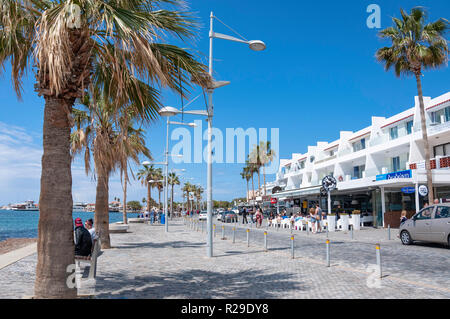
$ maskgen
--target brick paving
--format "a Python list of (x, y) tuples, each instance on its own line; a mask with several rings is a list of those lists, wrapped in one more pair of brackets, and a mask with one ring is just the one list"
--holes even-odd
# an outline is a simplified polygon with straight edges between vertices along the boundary
[[(251, 246), (247, 248), (245, 227), (240, 227), (236, 232), (236, 243), (232, 244), (230, 224), (226, 229), (226, 240), (220, 240), (221, 230), (218, 226), (214, 244), (214, 258), (206, 258), (206, 234), (189, 228), (180, 221), (170, 223), (170, 232), (166, 234), (163, 226), (153, 226), (142, 224), (131, 224), (129, 234), (111, 234), (113, 249), (107, 250), (99, 257), (95, 294), (94, 298), (187, 298), (192, 299), (215, 298), (281, 298), (285, 299), (302, 298), (450, 298), (450, 251), (443, 247), (431, 245), (402, 246), (393, 234), (391, 241), (382, 241), (384, 234), (376, 230), (362, 230), (351, 241), (345, 233), (330, 234), (332, 259), (330, 267), (326, 267), (324, 244), (325, 234), (308, 234), (295, 232), (295, 259), (291, 258), (289, 244), (290, 231), (269, 229), (269, 252), (263, 252), (263, 230), (251, 230)], [(33, 290), (36, 255), (32, 255), (0, 270), (0, 298), (20, 298), (31, 295)], [(376, 288), (376, 282), (367, 270), (367, 266), (376, 263), (373, 242), (382, 242), (383, 277), (380, 288)]]

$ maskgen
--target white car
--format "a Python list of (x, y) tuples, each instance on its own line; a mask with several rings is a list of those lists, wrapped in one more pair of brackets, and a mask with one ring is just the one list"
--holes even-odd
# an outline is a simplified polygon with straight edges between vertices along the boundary
[(198, 219), (201, 220), (207, 220), (207, 212), (205, 211), (201, 211), (203, 212), (200, 212)]

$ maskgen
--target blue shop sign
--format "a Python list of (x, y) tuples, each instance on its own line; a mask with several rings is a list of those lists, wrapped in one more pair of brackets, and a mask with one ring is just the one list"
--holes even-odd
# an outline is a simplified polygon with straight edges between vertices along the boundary
[(412, 171), (410, 170), (404, 170), (406, 171), (401, 171), (385, 174), (377, 175), (376, 177), (376, 181), (386, 180), (404, 178), (411, 178), (412, 176)]
[(415, 187), (403, 187), (401, 190), (403, 193), (408, 194), (415, 193)]

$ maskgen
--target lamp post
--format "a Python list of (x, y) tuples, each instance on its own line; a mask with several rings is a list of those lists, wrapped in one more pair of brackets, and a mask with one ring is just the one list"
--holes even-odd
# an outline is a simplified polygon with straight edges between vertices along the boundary
[(168, 177), (169, 155), (169, 125), (183, 125), (191, 127), (196, 127), (196, 124), (194, 123), (170, 122), (170, 116), (174, 116), (180, 112), (175, 108), (168, 106), (169, 107), (164, 107), (159, 110), (159, 114), (164, 117), (167, 117), (166, 124), (166, 139), (165, 162), (165, 183), (164, 190), (165, 188), (164, 195), (165, 200), (164, 203), (164, 211), (166, 215), (165, 226), (165, 232), (168, 232), (168, 217), (167, 219), (168, 211)]
[[(214, 108), (213, 103), (213, 93), (215, 89), (229, 84), (229, 82), (221, 81), (213, 82), (212, 88), (208, 88), (208, 133), (207, 131), (208, 140), (207, 153), (208, 151), (207, 170), (207, 257), (213, 257), (213, 245), (212, 222), (212, 209), (213, 211), (212, 202), (212, 121)], [(209, 36), (210, 40), (209, 55), (209, 74), (212, 79), (213, 72), (213, 40), (214, 38), (243, 43), (248, 44), (250, 48), (255, 51), (263, 51), (266, 47), (263, 41), (255, 40), (247, 41), (230, 36), (214, 32), (213, 25), (215, 16), (211, 11), (210, 18), (210, 29)]]

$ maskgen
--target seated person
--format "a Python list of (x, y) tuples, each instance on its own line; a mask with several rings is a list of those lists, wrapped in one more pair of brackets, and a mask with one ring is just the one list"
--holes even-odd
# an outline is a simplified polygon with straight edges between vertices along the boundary
[(76, 218), (75, 221), (75, 255), (78, 256), (88, 256), (91, 254), (92, 246), (92, 240), (91, 236), (89, 232), (86, 228), (83, 227), (83, 224), (81, 218)]
[(89, 232), (91, 236), (93, 243), (98, 237), (96, 233), (94, 226), (93, 228), (93, 223), (94, 223), (92, 219), (89, 219), (85, 221), (85, 227)]

